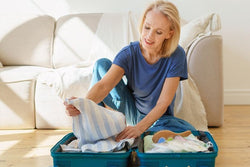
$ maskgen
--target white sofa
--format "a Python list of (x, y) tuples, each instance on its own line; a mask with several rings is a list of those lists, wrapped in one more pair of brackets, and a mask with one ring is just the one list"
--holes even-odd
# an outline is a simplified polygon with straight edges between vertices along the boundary
[[(63, 16), (56, 20), (53, 17), (45, 15), (41, 16), (21, 15), (0, 15), (0, 64), (0, 84), (0, 129), (24, 129), (37, 128), (42, 129), (46, 128), (66, 129), (71, 128), (71, 118), (66, 116), (63, 102), (65, 97), (75, 96), (84, 97), (89, 87), (92, 70), (92, 66), (96, 59), (103, 57), (107, 57), (112, 59), (119, 50), (130, 42), (138, 39), (137, 22), (138, 18), (136, 14), (130, 13), (102, 14), (75, 14)], [(181, 36), (181, 45), (186, 49), (188, 60), (188, 69), (199, 90), (202, 101), (206, 110), (208, 126), (221, 126), (223, 123), (223, 88), (222, 65), (222, 37), (219, 35), (213, 35), (208, 29), (215, 29), (210, 24), (214, 20), (214, 16), (210, 15), (206, 18), (208, 23), (202, 22), (194, 22), (189, 28), (183, 29)], [(195, 30), (192, 26), (196, 26)]]

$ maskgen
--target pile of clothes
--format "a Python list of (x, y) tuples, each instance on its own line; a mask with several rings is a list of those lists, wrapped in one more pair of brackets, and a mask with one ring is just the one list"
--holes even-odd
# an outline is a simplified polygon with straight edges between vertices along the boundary
[(147, 153), (176, 153), (197, 152), (210, 152), (213, 147), (212, 143), (210, 141), (206, 142), (200, 140), (195, 136), (191, 133), (191, 131), (180, 134), (176, 133), (166, 130), (162, 131), (160, 131), (152, 135), (148, 135), (144, 137), (144, 152)]

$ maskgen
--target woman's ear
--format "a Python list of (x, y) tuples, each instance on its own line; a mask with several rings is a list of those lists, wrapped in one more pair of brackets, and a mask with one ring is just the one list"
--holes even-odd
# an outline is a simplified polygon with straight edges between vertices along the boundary
[(172, 37), (174, 33), (174, 30), (170, 30), (167, 35), (166, 39), (168, 39)]

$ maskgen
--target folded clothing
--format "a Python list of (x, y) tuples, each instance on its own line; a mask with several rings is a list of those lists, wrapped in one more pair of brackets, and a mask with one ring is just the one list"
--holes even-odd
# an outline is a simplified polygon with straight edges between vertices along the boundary
[[(81, 148), (81, 152), (87, 152), (91, 151), (96, 152), (101, 152), (118, 151), (124, 148), (128, 144), (132, 146), (134, 139), (130, 139), (122, 140), (119, 142), (115, 142), (115, 136), (124, 130), (126, 126), (126, 122), (125, 117), (122, 113), (116, 111), (110, 110), (98, 105), (92, 101), (88, 99), (80, 98), (75, 99), (66, 100), (67, 103), (75, 106), (81, 113), (77, 116), (73, 117), (73, 132), (78, 140), (78, 148)], [(65, 150), (69, 149), (64, 146)]]
[(175, 153), (194, 152), (209, 152), (209, 148), (210, 148), (212, 143), (210, 142), (208, 142), (206, 143), (198, 139), (192, 134), (188, 135), (190, 136), (184, 137), (180, 136), (170, 137), (168, 139), (162, 138), (159, 139), (158, 143), (154, 143), (152, 139), (153, 137), (153, 135), (148, 135), (144, 137), (144, 152), (147, 153)]
[(94, 144), (88, 144), (82, 145), (81, 150), (83, 152), (116, 152), (125, 151), (133, 145), (134, 139), (124, 139), (118, 142), (115, 141), (114, 137), (110, 137), (110, 138), (103, 140), (96, 141), (98, 142)]
[(100, 140), (93, 144), (86, 144), (82, 145), (79, 149), (78, 145), (79, 141), (80, 140), (76, 139), (72, 141), (68, 144), (62, 144), (60, 145), (62, 149), (63, 152), (122, 152), (126, 151), (133, 145), (134, 141), (134, 139), (126, 139), (119, 141), (121, 142), (116, 142), (113, 137), (110, 137), (110, 138), (102, 140)]

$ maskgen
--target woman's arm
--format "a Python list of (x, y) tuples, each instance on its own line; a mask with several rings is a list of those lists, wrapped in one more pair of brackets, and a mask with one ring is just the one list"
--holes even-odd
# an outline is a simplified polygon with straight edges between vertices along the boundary
[(137, 126), (140, 130), (144, 132), (146, 130), (157, 120), (165, 113), (168, 107), (172, 101), (174, 97), (179, 84), (180, 78), (178, 77), (174, 77), (172, 78), (168, 78), (165, 80), (163, 88), (159, 98), (155, 107), (148, 113), (146, 117), (137, 124)]
[(103, 78), (94, 85), (88, 92), (86, 96), (86, 98), (87, 98), (95, 102), (96, 103), (100, 103), (109, 93), (120, 81), (122, 78), (124, 74), (124, 70), (120, 66), (113, 64), (112, 65), (108, 71)]
[(172, 101), (174, 97), (179, 84), (180, 78), (178, 77), (175, 77), (171, 78), (166, 78), (164, 84), (159, 98), (156, 105), (155, 106), (137, 125), (133, 127), (131, 126), (127, 127), (124, 131), (119, 134), (116, 139), (118, 141), (127, 138), (135, 138), (139, 136), (145, 131), (157, 120), (165, 113), (168, 107)]
[[(97, 103), (101, 102), (108, 94), (119, 82), (122, 78), (124, 74), (124, 69), (114, 64), (112, 64), (112, 65), (108, 71), (103, 78), (94, 85), (88, 92), (86, 96), (86, 98), (87, 98)], [(73, 105), (64, 103), (64, 104), (66, 107), (66, 114), (70, 116), (76, 116), (80, 114), (80, 111), (75, 107)], [(75, 98), (74, 96), (73, 98)]]

